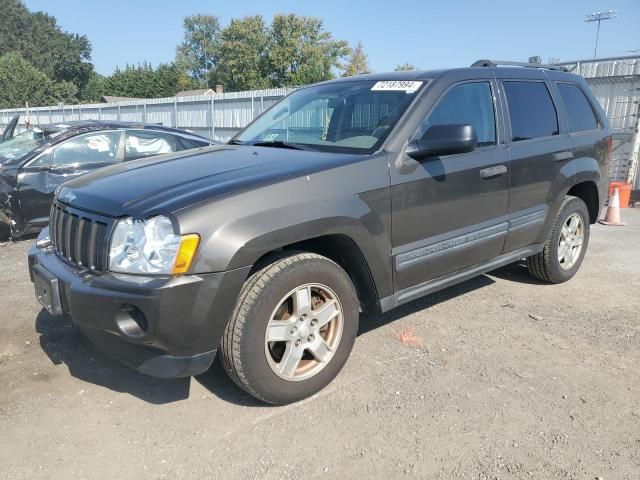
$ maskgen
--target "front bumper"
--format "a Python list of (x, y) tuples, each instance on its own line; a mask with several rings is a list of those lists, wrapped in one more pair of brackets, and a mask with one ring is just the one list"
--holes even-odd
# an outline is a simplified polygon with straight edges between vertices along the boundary
[[(35, 270), (43, 269), (55, 279), (59, 293), (59, 311), (68, 314), (90, 340), (117, 360), (139, 371), (154, 376), (166, 378), (183, 377), (202, 373), (209, 368), (215, 356), (216, 349), (243, 283), (249, 273), (250, 267), (225, 272), (175, 277), (144, 277), (106, 273), (98, 275), (80, 271), (60, 258), (55, 252), (33, 246), (28, 255), (30, 277), (34, 280)], [(48, 228), (40, 234), (39, 240), (48, 236)]]

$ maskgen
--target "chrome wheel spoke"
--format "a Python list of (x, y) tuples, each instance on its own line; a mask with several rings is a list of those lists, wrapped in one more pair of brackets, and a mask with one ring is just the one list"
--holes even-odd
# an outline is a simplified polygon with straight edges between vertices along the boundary
[(328, 361), (332, 354), (332, 350), (326, 342), (322, 337), (318, 335), (315, 339), (307, 348), (317, 361), (322, 362)]
[(303, 353), (303, 349), (295, 346), (294, 342), (288, 342), (284, 353), (282, 359), (278, 364), (277, 367), (283, 376), (288, 377), (292, 377), (299, 365), (302, 358)]
[(575, 234), (577, 232), (580, 222), (580, 221), (579, 217), (575, 216), (575, 215), (571, 217), (569, 225), (569, 229), (571, 234)]
[(306, 286), (301, 288), (296, 291), (293, 297), (294, 309), (294, 315), (299, 316), (311, 310), (311, 291), (310, 287)]
[(576, 235), (574, 238), (573, 245), (578, 247), (583, 245), (583, 235)]
[(268, 325), (267, 330), (266, 338), (267, 342), (289, 341), (293, 338), (293, 334), (292, 329), (295, 328), (297, 318), (293, 318), (289, 320), (271, 320)]
[(325, 326), (337, 316), (340, 314), (338, 303), (334, 300), (327, 300), (322, 308), (316, 311), (312, 311), (312, 315), (313, 319), (317, 320), (316, 328), (319, 329)]
[(558, 258), (561, 263), (565, 259), (567, 251), (567, 243), (565, 242), (563, 243), (561, 243), (558, 250)]
[(562, 228), (561, 231), (561, 239), (562, 239), (566, 240), (570, 235), (569, 227), (565, 224)]

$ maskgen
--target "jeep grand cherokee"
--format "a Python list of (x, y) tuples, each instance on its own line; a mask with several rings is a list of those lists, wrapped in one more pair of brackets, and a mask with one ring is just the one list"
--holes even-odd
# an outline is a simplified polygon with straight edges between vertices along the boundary
[(147, 374), (163, 377), (189, 376), (207, 371), (218, 352), (229, 375), (240, 387), (261, 400), (279, 405), (305, 398), (329, 384), (345, 363), (354, 343), (361, 311), (383, 311), (512, 262), (525, 259), (531, 274), (544, 282), (561, 283), (577, 272), (587, 249), (590, 224), (595, 222), (606, 195), (606, 166), (611, 154), (611, 133), (604, 114), (584, 80), (557, 67), (534, 65), (502, 65), (483, 60), (468, 68), (363, 75), (326, 82), (296, 90), (260, 116), (227, 144), (119, 164), (65, 183), (57, 192), (49, 223), (28, 255), (37, 298), (51, 314), (69, 314), (86, 335), (115, 358)]

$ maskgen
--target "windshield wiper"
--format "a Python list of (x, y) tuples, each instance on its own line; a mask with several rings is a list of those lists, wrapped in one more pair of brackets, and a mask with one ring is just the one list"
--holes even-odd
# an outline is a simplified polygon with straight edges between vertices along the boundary
[(303, 144), (293, 143), (277, 140), (279, 141), (262, 141), (250, 143), (247, 143), (247, 145), (255, 146), (268, 147), (281, 148), (285, 148), (299, 150), (304, 150), (308, 151), (316, 149)]

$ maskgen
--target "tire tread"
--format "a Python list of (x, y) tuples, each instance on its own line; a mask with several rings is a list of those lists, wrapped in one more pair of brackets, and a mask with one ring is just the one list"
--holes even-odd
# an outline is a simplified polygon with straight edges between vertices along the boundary
[(272, 258), (271, 262), (256, 271), (246, 280), (244, 284), (222, 338), (220, 351), (223, 367), (232, 380), (241, 388), (253, 396), (267, 403), (274, 403), (263, 397), (250, 382), (245, 374), (244, 365), (241, 355), (240, 342), (249, 321), (248, 314), (252, 306), (259, 298), (267, 284), (274, 280), (275, 276), (282, 272), (286, 267), (290, 267), (298, 263), (320, 260), (333, 263), (337, 268), (341, 268), (328, 258), (313, 253), (303, 252), (288, 252)]

